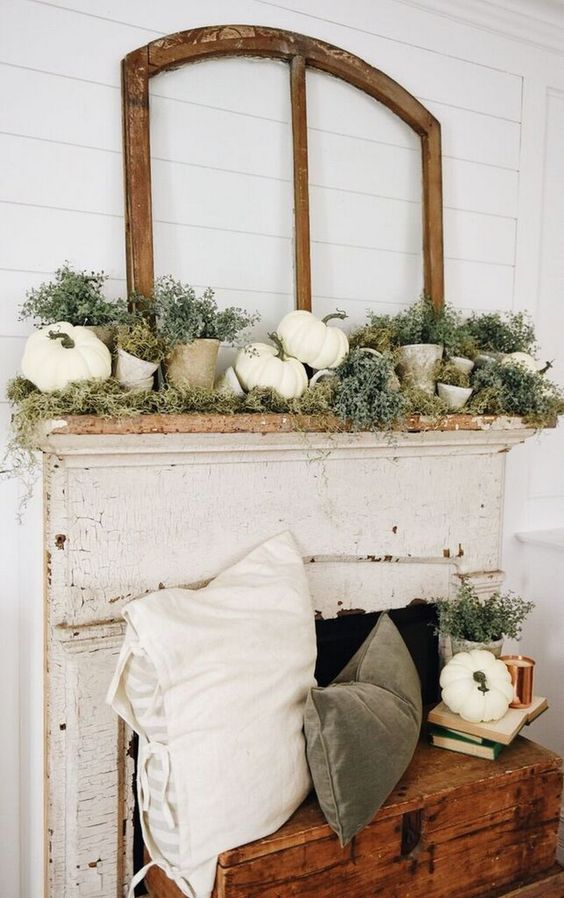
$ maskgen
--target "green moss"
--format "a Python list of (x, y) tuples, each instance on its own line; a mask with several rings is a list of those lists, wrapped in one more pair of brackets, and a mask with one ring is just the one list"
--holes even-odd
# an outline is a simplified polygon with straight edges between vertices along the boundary
[(448, 405), (436, 394), (432, 395), (416, 387), (410, 386), (402, 391), (406, 405), (406, 415), (421, 415), (438, 421), (449, 413)]
[(379, 352), (389, 352), (394, 350), (398, 346), (397, 337), (397, 333), (392, 316), (370, 314), (369, 319), (369, 324), (352, 332), (349, 337), (349, 345), (351, 350), (356, 348), (367, 347), (375, 350)]
[(458, 387), (464, 387), (466, 388), (470, 386), (470, 379), (469, 375), (461, 370), (453, 363), (449, 361), (438, 362), (436, 374), (436, 380), (441, 383)]
[(141, 318), (128, 325), (120, 325), (117, 330), (117, 346), (126, 352), (139, 359), (156, 364), (160, 362), (166, 356), (168, 349), (166, 341), (156, 333), (147, 320)]

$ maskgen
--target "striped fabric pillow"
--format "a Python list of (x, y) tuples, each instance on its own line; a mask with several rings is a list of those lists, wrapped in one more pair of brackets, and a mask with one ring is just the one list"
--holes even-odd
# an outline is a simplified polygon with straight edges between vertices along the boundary
[(147, 756), (149, 743), (168, 744), (168, 738), (162, 693), (154, 664), (145, 653), (130, 655), (124, 671), (124, 688), (136, 722), (135, 730), (139, 733), (139, 811), (142, 816), (146, 838), (151, 838), (155, 845), (147, 845), (153, 856), (156, 848), (161, 855), (167, 858), (170, 864), (176, 866), (179, 861), (179, 836), (176, 824), (177, 818), (176, 794), (173, 771), (168, 771), (168, 767), (161, 754), (153, 751)]

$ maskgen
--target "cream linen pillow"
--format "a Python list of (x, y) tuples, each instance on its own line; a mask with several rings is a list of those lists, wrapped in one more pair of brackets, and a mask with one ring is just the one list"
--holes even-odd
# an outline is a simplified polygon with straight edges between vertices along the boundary
[[(311, 786), (306, 759), (303, 729), (305, 700), (314, 681), (316, 650), (314, 619), (301, 555), (291, 535), (286, 532), (265, 542), (201, 590), (163, 589), (131, 602), (123, 612), (127, 623), (126, 638), (107, 700), (140, 736), (138, 787), (145, 839), (153, 860), (173, 878), (185, 894), (205, 898), (212, 892), (218, 853), (269, 834), (281, 826), (305, 798)], [(132, 700), (140, 685), (129, 683), (131, 654), (148, 658), (157, 678), (154, 689), (161, 727), (159, 740), (151, 739), (150, 727), (141, 725)], [(150, 832), (152, 802), (161, 821), (169, 820), (174, 850), (168, 858), (166, 834)], [(145, 720), (152, 710), (144, 705)]]

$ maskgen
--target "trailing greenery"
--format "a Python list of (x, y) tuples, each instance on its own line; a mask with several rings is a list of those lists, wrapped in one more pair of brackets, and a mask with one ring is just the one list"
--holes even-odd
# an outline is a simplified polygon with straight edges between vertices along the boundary
[(141, 360), (157, 364), (167, 355), (168, 347), (165, 339), (158, 335), (147, 319), (140, 318), (129, 325), (120, 325), (117, 329), (117, 347)]
[(401, 392), (393, 388), (394, 374), (393, 362), (388, 355), (375, 356), (354, 348), (336, 370), (336, 385), (333, 406), (335, 414), (344, 421), (350, 422), (353, 430), (390, 430), (401, 418), (405, 411), (405, 402)]
[(74, 271), (67, 262), (56, 271), (53, 279), (28, 292), (20, 310), (20, 319), (33, 318), (37, 326), (41, 326), (66, 321), (74, 325), (89, 326), (102, 326), (114, 323), (126, 313), (126, 301), (121, 299), (110, 301), (105, 298), (102, 291), (107, 277), (103, 272)]
[(454, 600), (435, 599), (438, 615), (437, 632), (451, 637), (485, 643), (505, 638), (520, 639), (522, 625), (525, 619), (535, 606), (512, 592), (502, 594), (498, 591), (486, 598), (480, 598), (474, 586), (464, 579)]
[(442, 361), (437, 364), (436, 378), (437, 382), (458, 387), (468, 388), (470, 385), (470, 376), (450, 361)]
[(197, 296), (193, 287), (176, 280), (170, 276), (165, 276), (158, 279), (155, 284), (154, 295), (158, 332), (171, 349), (176, 345), (190, 343), (200, 338), (215, 339), (233, 343), (241, 331), (257, 322), (261, 317), (257, 314), (250, 314), (240, 308), (235, 307), (219, 310), (212, 288), (206, 288), (201, 297)]
[(491, 352), (510, 353), (520, 351), (528, 353), (533, 352), (535, 345), (535, 329), (531, 318), (527, 313), (519, 312), (509, 312), (503, 313), (494, 312), (481, 314), (475, 313), (470, 316), (466, 323), (466, 329), (481, 351)]
[(521, 365), (501, 362), (490, 362), (476, 369), (471, 378), (474, 392), (466, 408), (469, 414), (483, 414), (521, 416), (526, 422), (538, 427), (553, 423), (558, 415), (564, 413), (564, 398), (558, 387), (538, 372), (530, 371)]

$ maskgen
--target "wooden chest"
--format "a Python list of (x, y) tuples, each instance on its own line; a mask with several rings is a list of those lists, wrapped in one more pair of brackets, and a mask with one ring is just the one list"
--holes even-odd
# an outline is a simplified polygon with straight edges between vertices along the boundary
[[(564, 898), (564, 872), (555, 862), (562, 781), (560, 757), (520, 736), (494, 761), (477, 759), (420, 744), (409, 769), (370, 825), (342, 850), (312, 795), (283, 827), (271, 836), (221, 854), (213, 898), (378, 898), (510, 898)], [(181, 898), (181, 893), (162, 871), (153, 867), (146, 879), (152, 898)]]

